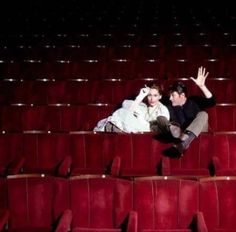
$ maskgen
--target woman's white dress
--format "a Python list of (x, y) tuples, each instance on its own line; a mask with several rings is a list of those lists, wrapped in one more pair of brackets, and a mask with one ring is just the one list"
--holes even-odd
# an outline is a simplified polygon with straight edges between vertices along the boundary
[(105, 131), (105, 127), (108, 122), (112, 123), (117, 127), (124, 132), (129, 133), (146, 132), (150, 132), (150, 123), (148, 122), (155, 120), (159, 116), (163, 116), (167, 118), (169, 120), (170, 116), (167, 107), (160, 102), (155, 106), (151, 107), (142, 102), (138, 105), (134, 111), (130, 110), (131, 105), (133, 104), (133, 100), (126, 100), (122, 103), (122, 107), (115, 111), (112, 115), (107, 118), (103, 119), (98, 122), (96, 128), (95, 126), (94, 131)]

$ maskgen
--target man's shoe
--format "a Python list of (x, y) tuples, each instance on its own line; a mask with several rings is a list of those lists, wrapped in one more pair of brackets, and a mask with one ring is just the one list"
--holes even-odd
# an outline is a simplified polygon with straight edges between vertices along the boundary
[(178, 149), (182, 150), (180, 149), (186, 150), (189, 146), (192, 141), (196, 138), (196, 136), (193, 132), (189, 131), (185, 131), (181, 137), (180, 138), (182, 141), (179, 146), (180, 148)]
[(182, 130), (178, 124), (174, 123), (170, 123), (169, 128), (171, 135), (175, 138), (180, 138), (182, 134)]
[(181, 157), (182, 155), (183, 157), (183, 153), (182, 151), (178, 149), (176, 145), (174, 145), (162, 151), (162, 154), (165, 156), (172, 158), (177, 158), (177, 159)]
[(163, 154), (167, 156), (172, 157), (179, 158), (183, 156), (185, 151), (189, 146), (192, 141), (196, 138), (195, 134), (189, 131), (186, 131), (181, 137), (181, 139), (185, 139), (180, 142), (175, 144), (171, 147), (163, 151)]

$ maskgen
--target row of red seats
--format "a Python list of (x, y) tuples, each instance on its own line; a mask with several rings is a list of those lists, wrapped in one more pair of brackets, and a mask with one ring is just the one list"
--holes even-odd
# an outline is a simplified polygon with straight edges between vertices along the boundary
[(195, 76), (197, 71), (198, 67), (203, 66), (210, 72), (209, 78), (236, 78), (235, 61), (235, 57), (230, 57), (226, 59), (210, 58), (212, 59), (204, 59), (196, 61), (183, 58), (179, 59), (172, 59), (171, 57), (167, 59), (156, 59), (136, 60), (132, 60), (124, 58), (115, 59), (108, 61), (103, 61), (95, 59), (91, 59), (78, 61), (62, 60), (57, 60), (53, 62), (44, 62), (41, 60), (26, 60), (22, 62), (8, 61), (0, 61), (0, 79), (21, 79), (25, 80), (46, 79), (110, 79), (112, 78), (119, 79), (152, 78), (159, 79), (188, 78), (191, 76)]
[(206, 176), (215, 175), (236, 175), (236, 133), (215, 133), (217, 134), (205, 133), (201, 134), (199, 138), (194, 141), (181, 159), (167, 156), (163, 151), (171, 146), (171, 144), (157, 139), (152, 133), (138, 134), (125, 134), (105, 133), (79, 132), (77, 133), (54, 133), (50, 134), (44, 133), (13, 133), (0, 135), (0, 175), (5, 176), (9, 174), (26, 173), (45, 173), (57, 176), (65, 176), (83, 174), (108, 174), (114, 176), (137, 176), (160, 175)]
[(6, 231), (51, 231), (64, 232), (68, 231), (79, 232), (97, 231), (110, 232), (127, 231), (131, 232), (146, 231), (219, 231), (235, 231), (236, 226), (235, 221), (236, 212), (235, 208), (236, 200), (236, 181), (235, 177), (227, 178), (204, 178), (198, 181), (176, 178), (160, 178), (154, 177), (138, 178), (132, 181), (113, 178), (89, 177), (80, 176), (69, 179), (63, 179), (34, 175), (28, 176), (23, 175), (19, 176), (12, 176), (6, 179), (0, 179), (1, 196), (0, 225), (0, 230), (3, 231), (5, 223), (8, 225)]
[(128, 42), (121, 44), (117, 42), (117, 45), (96, 44), (88, 46), (77, 44), (59, 46), (51, 45), (39, 45), (35, 47), (24, 45), (11, 48), (5, 47), (0, 49), (0, 60), (15, 60), (19, 61), (28, 60), (42, 60), (46, 61), (63, 60), (74, 60), (74, 61), (90, 59), (104, 60), (108, 61), (114, 59), (129, 59), (134, 60), (157, 59), (166, 59), (170, 57), (173, 59), (186, 59), (196, 61), (206, 59), (217, 58), (226, 59), (231, 56), (235, 55), (235, 43), (224, 46), (215, 46), (208, 43), (196, 45), (188, 45), (181, 43), (177, 43), (173, 45), (164, 45), (157, 41), (153, 41), (154, 43), (143, 45), (133, 45)]
[(167, 45), (169, 46), (177, 44), (196, 45), (200, 45), (209, 44), (215, 46), (226, 46), (231, 44), (235, 44), (236, 39), (235, 28), (224, 27), (224, 30), (212, 30), (212, 27), (207, 30), (200, 27), (200, 26), (194, 30), (184, 30), (177, 28), (172, 29), (170, 23), (168, 32), (153, 29), (140, 31), (137, 27), (130, 27), (130, 31), (125, 28), (121, 28), (117, 31), (118, 28), (113, 29), (108, 27), (104, 30), (101, 26), (97, 28), (81, 28), (80, 32), (54, 33), (47, 34), (42, 32), (25, 34), (17, 33), (5, 35), (2, 35), (1, 40), (1, 45), (11, 48), (23, 48), (28, 46), (33, 48), (46, 46), (50, 49), (51, 46), (62, 46), (67, 45), (94, 46), (95, 44), (99, 44), (109, 46), (113, 46), (125, 44), (129, 44), (133, 46), (143, 46), (153, 44)]
[[(75, 106), (66, 106), (58, 104), (60, 105), (48, 106), (33, 106), (21, 105), (1, 106), (0, 111), (0, 130), (8, 132), (37, 131), (55, 131), (53, 132), (62, 131), (91, 131), (96, 125), (98, 121), (109, 116), (116, 109), (114, 105), (95, 104)], [(235, 119), (236, 111), (236, 104), (218, 104), (217, 106), (208, 110), (209, 114), (210, 131), (236, 131), (236, 123)]]
[[(34, 81), (6, 80), (0, 81), (0, 105), (7, 105), (17, 104), (36, 105), (67, 104), (74, 105), (87, 104), (91, 103), (114, 104), (120, 104), (124, 99), (134, 97), (138, 94), (139, 89), (145, 85), (160, 84), (163, 88), (164, 94), (168, 94), (168, 88), (170, 84), (177, 80), (185, 83), (188, 89), (189, 94), (194, 95), (202, 94), (198, 87), (189, 79), (164, 80), (150, 79), (121, 80), (119, 79), (108, 79), (106, 80), (67, 80), (42, 80)], [(217, 103), (236, 103), (236, 94), (235, 96), (236, 82), (234, 79), (221, 79), (209, 78), (206, 83), (208, 87), (215, 95)]]

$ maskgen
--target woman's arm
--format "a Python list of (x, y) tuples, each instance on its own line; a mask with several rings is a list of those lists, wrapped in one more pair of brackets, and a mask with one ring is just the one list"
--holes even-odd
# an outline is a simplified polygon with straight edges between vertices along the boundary
[(135, 111), (137, 108), (137, 107), (149, 93), (150, 89), (150, 88), (145, 86), (144, 88), (141, 88), (139, 93), (135, 100), (133, 101), (129, 108), (131, 111)]

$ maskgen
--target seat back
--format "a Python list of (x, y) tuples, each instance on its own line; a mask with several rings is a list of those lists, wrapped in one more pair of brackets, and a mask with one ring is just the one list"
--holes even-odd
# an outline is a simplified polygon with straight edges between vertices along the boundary
[[(68, 198), (67, 191), (64, 190), (68, 187), (67, 183), (63, 180), (61, 182), (52, 177), (47, 177), (34, 174), (36, 175), (27, 175), (9, 176), (7, 180), (8, 190), (8, 205), (10, 213), (9, 225), (9, 229), (11, 230), (19, 228), (26, 230), (30, 228), (33, 230), (37, 230), (39, 228), (51, 229), (54, 223), (55, 226), (58, 219), (61, 215), (63, 210), (68, 209), (68, 203), (66, 202)], [(58, 186), (56, 182), (60, 183)]]
[[(45, 133), (40, 134), (24, 134), (24, 152), (25, 158), (24, 173), (45, 173), (57, 175), (64, 175), (58, 171), (60, 166), (69, 154), (69, 138), (68, 134), (59, 134), (55, 133), (49, 134)], [(68, 172), (70, 167), (68, 165)]]
[(197, 181), (174, 179), (154, 178), (148, 177), (144, 178), (136, 179), (134, 183), (133, 196), (133, 204), (134, 210), (138, 212), (138, 231), (149, 230), (165, 230), (184, 229), (188, 229), (192, 223), (193, 217), (198, 208), (198, 185)]
[(207, 110), (209, 115), (209, 126), (210, 130), (215, 131), (235, 131), (236, 129), (235, 117), (236, 113), (236, 105), (234, 104), (219, 104), (221, 105), (216, 105), (216, 106)]
[(213, 153), (214, 159), (217, 163), (215, 164), (216, 166), (216, 175), (235, 175), (236, 171), (236, 135), (233, 133), (219, 133), (221, 134), (216, 134), (213, 139), (214, 139)]
[(236, 220), (235, 222), (236, 212), (236, 179), (233, 177), (229, 178), (223, 177), (216, 177), (211, 179), (207, 178), (201, 180), (200, 185), (200, 192), (199, 190), (200, 198), (200, 208), (199, 210), (203, 212), (205, 222), (208, 230), (217, 229), (221, 229), (221, 231), (225, 231), (230, 229), (235, 230), (236, 226)]
[(204, 176), (208, 176), (210, 175), (212, 170), (211, 171), (210, 165), (213, 153), (212, 151), (213, 143), (213, 137), (211, 133), (202, 133), (201, 135), (192, 142), (189, 148), (185, 151), (184, 156), (180, 159), (170, 159), (170, 169), (171, 175), (181, 175)]
[(90, 132), (85, 133), (81, 132), (81, 133), (70, 134), (70, 152), (72, 159), (72, 167), (71, 171), (72, 175), (85, 174), (110, 174), (111, 170), (111, 166), (115, 156), (115, 154), (111, 148), (110, 150), (111, 138), (114, 137), (110, 134), (106, 134), (102, 133), (101, 134), (97, 134)]
[(71, 207), (73, 214), (72, 228), (91, 228), (110, 229), (121, 228), (124, 222), (131, 207), (132, 202), (131, 197), (131, 185), (129, 181), (113, 178), (108, 178), (94, 177), (86, 178), (74, 177), (70, 179), (70, 193)]

